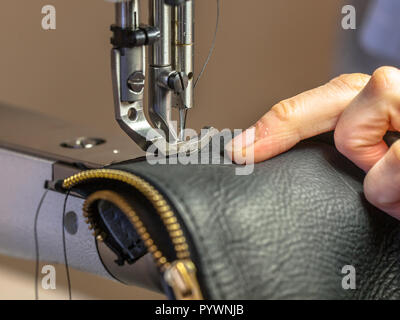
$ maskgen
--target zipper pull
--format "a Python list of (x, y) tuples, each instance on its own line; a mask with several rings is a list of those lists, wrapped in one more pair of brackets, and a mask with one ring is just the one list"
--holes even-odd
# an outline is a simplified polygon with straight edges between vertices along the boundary
[(173, 289), (175, 296), (177, 300), (203, 300), (202, 294), (196, 276), (196, 268), (194, 264), (191, 260), (177, 260), (171, 264), (169, 268), (165, 271), (164, 278), (168, 285)]

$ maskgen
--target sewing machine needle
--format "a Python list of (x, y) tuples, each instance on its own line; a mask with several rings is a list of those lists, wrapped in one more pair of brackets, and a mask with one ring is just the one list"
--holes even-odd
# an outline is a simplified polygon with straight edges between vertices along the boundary
[(187, 113), (187, 109), (186, 108), (182, 108), (179, 110), (180, 118), (179, 124), (180, 124), (179, 138), (182, 142), (185, 138), (184, 133), (186, 126)]

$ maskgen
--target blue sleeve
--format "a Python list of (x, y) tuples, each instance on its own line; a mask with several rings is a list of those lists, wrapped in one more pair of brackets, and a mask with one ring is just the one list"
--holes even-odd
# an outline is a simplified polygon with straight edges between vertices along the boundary
[(366, 16), (361, 27), (360, 37), (361, 47), (369, 54), (376, 57), (389, 59), (396, 62), (400, 62), (400, 0), (373, 0), (370, 5)]

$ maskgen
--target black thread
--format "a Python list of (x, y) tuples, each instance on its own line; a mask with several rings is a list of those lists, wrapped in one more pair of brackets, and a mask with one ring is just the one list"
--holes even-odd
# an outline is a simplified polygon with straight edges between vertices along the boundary
[(71, 287), (69, 268), (68, 262), (66, 245), (65, 228), (65, 220), (66, 206), (70, 191), (67, 191), (66, 196), (64, 202), (62, 220), (62, 233), (63, 247), (64, 259), (66, 271), (67, 280), (68, 292), (69, 300), (72, 300)]
[(36, 210), (34, 221), (34, 231), (35, 251), (35, 300), (39, 300), (38, 286), (39, 270), (39, 263), (40, 259), (39, 248), (38, 233), (37, 229), (39, 214), (43, 203), (46, 196), (49, 190), (45, 190), (39, 202), (38, 206)]
[(213, 54), (216, 44), (217, 36), (219, 27), (220, 15), (220, 0), (216, 0), (217, 4), (216, 26), (215, 29), (214, 36), (209, 52), (208, 56), (198, 77), (195, 82), (194, 87), (195, 89), (199, 81), (203, 75), (210, 60)]

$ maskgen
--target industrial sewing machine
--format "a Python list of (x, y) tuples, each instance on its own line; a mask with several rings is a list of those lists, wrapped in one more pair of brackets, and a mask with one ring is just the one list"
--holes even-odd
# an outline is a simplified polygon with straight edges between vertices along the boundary
[[(150, 25), (141, 25), (140, 20), (139, 0), (130, 0), (115, 2), (116, 22), (111, 28), (114, 34), (112, 41), (114, 48), (112, 52), (112, 69), (116, 119), (121, 127), (139, 146), (145, 150), (151, 145), (155, 145), (156, 149), (166, 154), (195, 151), (208, 142), (213, 130), (208, 131), (198, 139), (186, 140), (185, 129), (187, 111), (194, 107), (193, 93), (194, 89), (194, 0), (149, 0)], [(145, 46), (150, 46), (149, 67), (149, 79), (148, 108), (150, 119), (155, 128), (146, 119), (143, 102), (146, 79), (146, 54)], [(177, 108), (179, 112), (179, 131), (175, 122), (172, 117), (172, 108)]]
[[(118, 280), (126, 284), (141, 285), (161, 292), (160, 276), (153, 261), (153, 257), (148, 254), (132, 264), (118, 265), (115, 254), (100, 237), (94, 237), (83, 218), (82, 211), (83, 199), (74, 193), (65, 201), (66, 195), (55, 188), (54, 182), (87, 168), (99, 167), (144, 155), (119, 129), (115, 136), (109, 135), (106, 127), (96, 131), (81, 125), (72, 126), (66, 122), (17, 108), (0, 105), (0, 153), (1, 177), (0, 190), (2, 210), (0, 217), (0, 254), (34, 260), (36, 252), (42, 262), (64, 264), (66, 256), (71, 267)], [(262, 189), (273, 194), (266, 201), (276, 205), (266, 207), (261, 201), (260, 216), (273, 218), (263, 223), (273, 232), (264, 232), (266, 242), (249, 237), (250, 242), (240, 242), (238, 260), (225, 259), (226, 263), (221, 265), (223, 253), (217, 261), (218, 269), (225, 269), (246, 257), (256, 258), (255, 250), (246, 250), (246, 244), (257, 242), (267, 248), (271, 263), (251, 263), (257, 270), (241, 280), (254, 279), (255, 286), (242, 285), (238, 276), (230, 277), (236, 285), (249, 290), (247, 296), (253, 296), (253, 290), (266, 288), (276, 279), (285, 279), (288, 290), (282, 290), (282, 297), (287, 298), (287, 292), (300, 293), (297, 297), (304, 297), (304, 287), (296, 280), (311, 276), (309, 284), (330, 288), (315, 292), (318, 298), (340, 294), (341, 279), (337, 271), (346, 263), (364, 267), (367, 290), (360, 289), (354, 294), (374, 292), (387, 297), (386, 293), (395, 292), (392, 280), (399, 271), (393, 267), (398, 258), (391, 246), (398, 234), (385, 228), (391, 225), (381, 213), (366, 214), (369, 209), (359, 196), (362, 192), (362, 183), (349, 175), (353, 168), (341, 164), (333, 148), (313, 148), (284, 156), (268, 166)], [(115, 1), (116, 22), (113, 26), (113, 79), (117, 122), (143, 150), (157, 150), (166, 155), (197, 150), (212, 134), (212, 129), (199, 139), (187, 141), (184, 133), (186, 113), (193, 105), (193, 41), (189, 39), (192, 34), (193, 1), (146, 0), (150, 5), (150, 26), (139, 25), (139, 1)], [(265, 72), (261, 72), (259, 52), (266, 53), (266, 48), (249, 49), (249, 45), (260, 44), (266, 29), (259, 26), (261, 21), (271, 21), (260, 8), (264, 1), (258, 1), (256, 11), (252, 7), (246, 25), (252, 20), (258, 27), (236, 28), (234, 37), (248, 40), (244, 46), (246, 66), (242, 71), (253, 71), (263, 78), (259, 81), (252, 80), (251, 85), (262, 83), (255, 91), (264, 91)], [(284, 176), (295, 171), (298, 159), (306, 169), (294, 176), (303, 180), (304, 192)], [(207, 184), (196, 185), (197, 181), (193, 181), (195, 201), (208, 205), (210, 197), (200, 189), (208, 188)], [(282, 212), (282, 191), (289, 186), (289, 198), (300, 200)], [(228, 201), (237, 194), (229, 192), (221, 193), (218, 185), (212, 193)], [(299, 244), (307, 250), (276, 245), (279, 241), (274, 236), (282, 236), (285, 243)], [(249, 86), (243, 89), (243, 81), (232, 81), (228, 87), (248, 92)], [(237, 212), (237, 226), (248, 227), (242, 221), (244, 207), (240, 206)], [(234, 57), (225, 67), (237, 72)], [(272, 285), (265, 293), (275, 298), (276, 286)], [(219, 224), (214, 224), (209, 234), (220, 234)], [(173, 114), (177, 110), (179, 114), (179, 127), (173, 123)], [(322, 238), (308, 236), (311, 225), (314, 234), (321, 233)], [(234, 211), (230, 206), (220, 206), (223, 213)], [(358, 192), (347, 192), (348, 185), (360, 188)], [(146, 46), (150, 54), (148, 69), (145, 60)], [(380, 284), (371, 291), (370, 279)], [(268, 178), (269, 172), (277, 172), (279, 178)], [(169, 188), (174, 191), (185, 189), (187, 184), (182, 182), (182, 188)], [(347, 251), (348, 243), (357, 243), (357, 251), (351, 246)], [(230, 228), (226, 228), (226, 233), (237, 235), (247, 232), (232, 233)], [(176, 171), (166, 172), (167, 181)], [(65, 251), (61, 234), (65, 230)], [(232, 286), (225, 286), (226, 291), (233, 293)], [(332, 201), (326, 206), (321, 206), (321, 201)], [(289, 260), (286, 252), (296, 252)], [(332, 190), (338, 190), (337, 197), (332, 197)], [(380, 261), (380, 268), (369, 261)], [(368, 233), (352, 232), (364, 228)], [(226, 94), (222, 103), (229, 105)], [(267, 98), (261, 97), (263, 108)], [(262, 20), (255, 15), (262, 11)], [(241, 80), (248, 74), (240, 72)], [(293, 224), (287, 213), (297, 221)], [(326, 234), (330, 234), (331, 242), (327, 241)], [(90, 103), (87, 109), (96, 110)], [(285, 74), (279, 66), (279, 75)], [(338, 225), (351, 227), (337, 229)], [(370, 264), (376, 271), (371, 274)], [(326, 220), (326, 207), (330, 218)], [(268, 50), (274, 48), (267, 42)], [(344, 251), (345, 257), (336, 253)], [(303, 50), (295, 50), (296, 56)], [(333, 173), (336, 164), (340, 168)], [(266, 63), (265, 70), (272, 66)], [(149, 92), (145, 94), (146, 83)], [(232, 95), (236, 99), (242, 95)], [(144, 96), (149, 98), (147, 105)], [(278, 47), (279, 55), (283, 49)], [(239, 273), (244, 269), (236, 268)]]
[[(101, 241), (95, 239), (87, 228), (82, 213), (82, 199), (72, 194), (66, 206), (66, 225), (62, 220), (63, 203), (65, 195), (55, 190), (54, 182), (88, 167), (100, 167), (109, 163), (134, 158), (138, 154), (120, 155), (121, 139), (117, 137), (108, 138), (107, 145), (103, 139), (93, 138), (102, 135), (85, 128), (67, 125), (61, 121), (6, 106), (1, 106), (1, 125), (0, 158), (3, 171), (2, 180), (9, 182), (0, 184), (3, 208), (7, 208), (5, 214), (0, 215), (0, 253), (21, 258), (34, 260), (37, 249), (35, 245), (35, 231), (40, 252), (40, 260), (64, 264), (61, 230), (65, 226), (69, 266), (130, 284), (137, 284), (160, 291), (160, 285), (155, 265), (149, 255), (132, 265), (117, 266), (115, 254)], [(198, 139), (185, 137), (186, 112), (194, 107), (193, 93), (194, 89), (194, 0), (149, 0), (149, 25), (140, 24), (139, 0), (114, 1), (114, 3), (116, 20), (112, 27), (112, 76), (116, 119), (123, 130), (145, 151), (160, 152), (166, 156), (182, 152), (191, 153), (208, 143), (213, 134), (213, 129), (207, 129)], [(47, 189), (47, 193), (41, 206), (39, 219), (35, 225), (34, 215), (43, 193)], [(148, 116), (147, 120), (144, 100), (146, 83), (148, 86)], [(179, 122), (173, 119), (174, 107), (179, 112)], [(66, 140), (67, 134), (72, 134), (80, 138)], [(146, 66), (146, 46), (149, 50), (148, 68)], [(97, 146), (96, 152), (85, 152)], [(64, 141), (61, 145), (54, 141)], [(23, 231), (16, 234), (15, 230)]]

